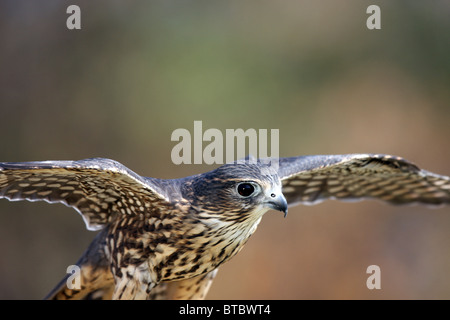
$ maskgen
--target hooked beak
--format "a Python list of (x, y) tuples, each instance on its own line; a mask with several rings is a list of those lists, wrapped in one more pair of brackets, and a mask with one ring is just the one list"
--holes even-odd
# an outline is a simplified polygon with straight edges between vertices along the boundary
[(288, 205), (286, 200), (283, 194), (281, 193), (280, 193), (274, 197), (271, 194), (270, 200), (269, 200), (266, 202), (269, 208), (279, 211), (284, 212), (284, 217), (286, 217), (288, 212)]

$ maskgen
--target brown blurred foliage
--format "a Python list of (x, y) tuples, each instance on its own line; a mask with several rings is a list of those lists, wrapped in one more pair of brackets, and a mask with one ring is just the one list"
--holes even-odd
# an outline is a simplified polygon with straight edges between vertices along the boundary
[[(0, 1), (0, 161), (79, 159), (98, 156), (116, 159), (144, 176), (175, 178), (210, 170), (213, 166), (173, 165), (169, 154), (175, 143), (170, 140), (171, 132), (179, 127), (193, 130), (193, 120), (202, 120), (204, 128), (280, 129), (280, 156), (370, 152), (400, 155), (433, 172), (450, 175), (448, 142), (450, 135), (450, 6), (448, 1), (376, 1), (381, 8), (382, 29), (370, 31), (366, 27), (368, 1), (213, 1)], [(343, 203), (330, 201), (316, 206), (300, 206), (290, 209), (287, 219), (274, 212), (266, 214), (257, 232), (238, 256), (221, 267), (208, 297), (214, 299), (450, 299), (449, 208), (393, 207), (376, 202)], [(64, 206), (1, 200), (0, 208), (0, 299), (40, 299), (65, 275), (67, 265), (74, 264), (95, 234), (85, 230), (82, 220), (74, 211)], [(81, 7), (82, 30), (71, 31), (66, 28), (66, 8), (71, 3)], [(381, 267), (381, 290), (368, 290), (366, 268), (373, 263)]]

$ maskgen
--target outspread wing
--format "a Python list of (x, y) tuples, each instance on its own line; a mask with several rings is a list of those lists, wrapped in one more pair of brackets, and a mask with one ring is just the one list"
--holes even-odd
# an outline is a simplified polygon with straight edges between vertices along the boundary
[(283, 185), (283, 192), (290, 206), (300, 203), (311, 204), (328, 199), (350, 200), (379, 199), (394, 204), (420, 203), (433, 205), (450, 204), (450, 177), (439, 175), (420, 169), (415, 165), (402, 158), (388, 155), (364, 154), (351, 154), (347, 155), (328, 155), (306, 156), (287, 158), (281, 158), (279, 162), (279, 175)]
[(52, 203), (62, 203), (77, 210), (82, 216), (89, 230), (98, 230), (111, 221), (119, 214), (137, 214), (145, 211), (148, 207), (157, 205), (158, 202), (168, 202), (168, 196), (149, 178), (143, 178), (116, 161), (98, 158), (75, 161), (49, 161), (6, 163), (0, 163), (0, 198), (6, 198), (13, 201), (20, 200), (38, 201), (42, 200)]

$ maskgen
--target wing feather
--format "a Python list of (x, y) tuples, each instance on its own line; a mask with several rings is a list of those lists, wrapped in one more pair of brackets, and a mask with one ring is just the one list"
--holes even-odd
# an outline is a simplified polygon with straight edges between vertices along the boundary
[(306, 156), (287, 158), (281, 158), (279, 164), (279, 175), (283, 185), (283, 192), (290, 206), (298, 203), (313, 204), (328, 199), (350, 200), (377, 199), (394, 204), (423, 203), (431, 205), (450, 204), (450, 177), (440, 175), (420, 169), (415, 165), (402, 158), (388, 155), (366, 154), (351, 154), (347, 155), (328, 155)]
[(62, 203), (77, 210), (82, 216), (89, 230), (98, 230), (111, 221), (119, 214), (137, 214), (161, 202), (169, 202), (168, 198), (164, 191), (153, 181), (157, 179), (143, 178), (116, 161), (100, 158), (94, 158), (77, 161), (45, 161), (6, 163), (0, 163), (0, 198), (6, 198), (12, 201), (22, 200), (35, 201), (43, 200), (52, 203)]

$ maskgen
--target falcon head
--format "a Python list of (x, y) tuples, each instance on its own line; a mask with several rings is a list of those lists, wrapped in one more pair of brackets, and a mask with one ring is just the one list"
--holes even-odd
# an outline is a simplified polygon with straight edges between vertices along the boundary
[(274, 209), (283, 212), (286, 216), (288, 208), (287, 202), (282, 192), (282, 184), (277, 172), (269, 166), (259, 162), (255, 163), (251, 163), (247, 161), (238, 161), (232, 163), (226, 164), (214, 170), (194, 177), (190, 184), (190, 193), (188, 197), (194, 207), (204, 212), (207, 212), (222, 220), (233, 221), (241, 221), (259, 219), (264, 213), (270, 209)]

